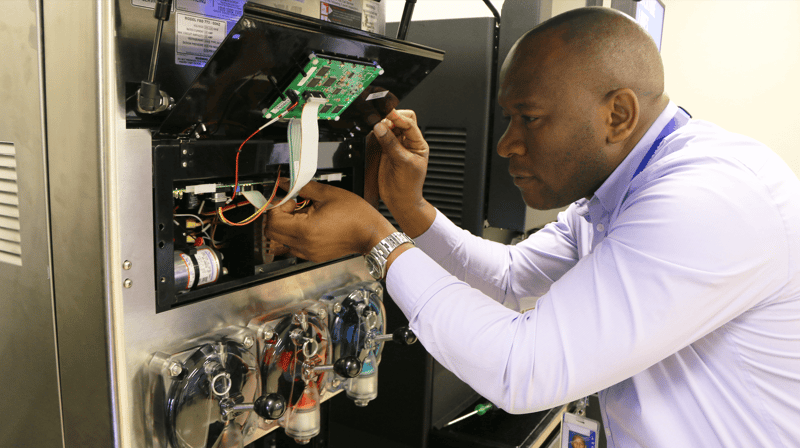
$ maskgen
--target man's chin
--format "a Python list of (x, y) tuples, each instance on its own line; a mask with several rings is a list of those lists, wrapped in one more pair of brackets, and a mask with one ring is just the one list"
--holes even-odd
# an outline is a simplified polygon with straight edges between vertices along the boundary
[(540, 195), (527, 194), (521, 190), (523, 200), (527, 207), (537, 210), (543, 211), (561, 208), (569, 204), (570, 203), (564, 204), (556, 198), (552, 197), (544, 197)]

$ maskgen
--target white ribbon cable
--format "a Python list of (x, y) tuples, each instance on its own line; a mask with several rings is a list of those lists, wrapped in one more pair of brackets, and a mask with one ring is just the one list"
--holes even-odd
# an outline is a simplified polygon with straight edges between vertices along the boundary
[(304, 104), (300, 119), (291, 119), (288, 129), (288, 138), (290, 153), (290, 189), (286, 196), (274, 207), (279, 206), (291, 199), (295, 198), (297, 194), (313, 177), (317, 169), (319, 136), (318, 121), (318, 108), (327, 101), (312, 97)]

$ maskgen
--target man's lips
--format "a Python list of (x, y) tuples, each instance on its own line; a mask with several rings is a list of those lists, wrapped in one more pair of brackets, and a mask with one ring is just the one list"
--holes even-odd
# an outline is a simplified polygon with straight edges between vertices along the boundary
[(521, 183), (526, 183), (531, 181), (535, 179), (535, 176), (531, 174), (523, 173), (510, 173), (511, 176), (515, 185), (519, 185)]

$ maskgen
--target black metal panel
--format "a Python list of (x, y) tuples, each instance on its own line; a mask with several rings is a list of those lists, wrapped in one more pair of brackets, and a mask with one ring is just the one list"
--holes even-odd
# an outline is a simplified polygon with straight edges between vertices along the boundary
[[(494, 77), (496, 54), (496, 23), (494, 18), (474, 18), (412, 22), (408, 31), (409, 38), (426, 45), (444, 49), (448, 57), (425, 82), (400, 103), (400, 108), (414, 110), (431, 148), (431, 159), (425, 185), (425, 197), (440, 209), (443, 213), (462, 227), (479, 236), (483, 235), (487, 174), (491, 139), (493, 106), (495, 96)], [(442, 200), (441, 191), (435, 188), (447, 185), (461, 191), (453, 197), (457, 204)], [(397, 29), (397, 24), (387, 24), (387, 34), (392, 34)], [(453, 149), (463, 153), (463, 163), (454, 154)]]
[[(496, 151), (497, 143), (505, 131), (508, 124), (502, 116), (501, 110), (497, 106), (494, 121), (494, 135), (491, 154), (491, 170), (489, 176), (487, 215), (487, 220), (491, 226), (521, 232), (527, 231), (526, 224), (527, 207), (508, 173), (508, 160), (499, 156)], [(498, 72), (512, 45), (526, 32), (543, 21), (549, 18), (552, 10), (552, 0), (505, 0), (502, 9), (502, 16), (503, 24), (501, 29), (498, 68)]]
[[(444, 59), (442, 51), (388, 38), (256, 4), (247, 3), (242, 17), (162, 124), (158, 133), (167, 136), (176, 136), (187, 132), (199, 123), (203, 123), (210, 135), (245, 136), (264, 123), (262, 109), (269, 106), (279, 94), (269, 77), (273, 77), (280, 89), (285, 88), (305, 64), (311, 52), (332, 58), (341, 58), (379, 64), (385, 71), (369, 87), (365, 93), (387, 90), (392, 94), (378, 100), (367, 101), (364, 94), (344, 112), (339, 121), (320, 121), (320, 132), (334, 136), (348, 136), (352, 134), (364, 134), (401, 99), (419, 84)], [(274, 134), (285, 139), (285, 127), (275, 126), (265, 130), (266, 134)]]

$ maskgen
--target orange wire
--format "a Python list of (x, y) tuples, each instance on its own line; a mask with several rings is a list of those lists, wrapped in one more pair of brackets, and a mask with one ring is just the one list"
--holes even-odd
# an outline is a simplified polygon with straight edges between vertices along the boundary
[(265, 204), (252, 215), (244, 220), (238, 223), (233, 222), (224, 217), (223, 212), (225, 208), (221, 208), (217, 210), (217, 214), (222, 221), (227, 224), (233, 226), (243, 226), (251, 223), (264, 213), (275, 197), (277, 192), (280, 179), (280, 169), (279, 167), (276, 179), (272, 194)]
[[(235, 165), (235, 181), (233, 189), (233, 193), (230, 199), (232, 200), (235, 198), (238, 188), (238, 181), (239, 161), (239, 157), (242, 149), (245, 144), (253, 137), (261, 131), (264, 127), (260, 127), (246, 139), (242, 143), (239, 147), (237, 151)], [(287, 113), (297, 106), (298, 102), (296, 102), (288, 108), (287, 108), (284, 114)]]

